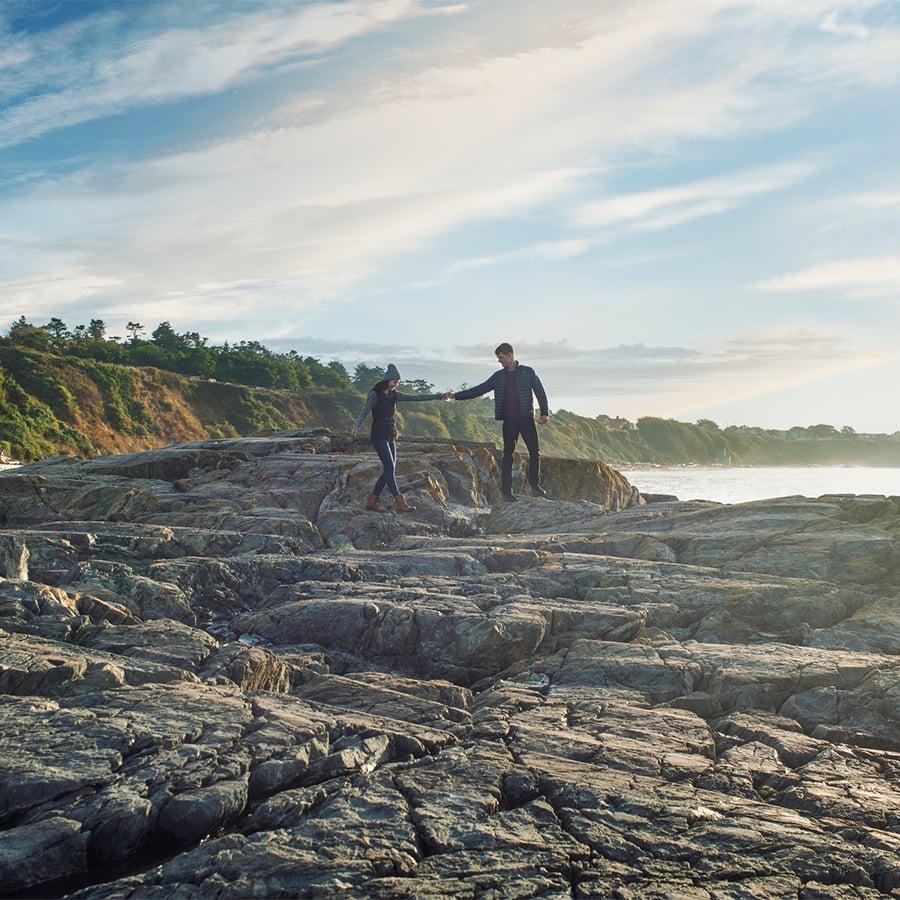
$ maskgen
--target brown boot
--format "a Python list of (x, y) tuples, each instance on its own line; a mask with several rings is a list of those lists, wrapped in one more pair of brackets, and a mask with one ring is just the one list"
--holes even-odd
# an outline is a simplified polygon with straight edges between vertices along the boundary
[(409, 504), (401, 493), (394, 497), (395, 509), (398, 512), (410, 512), (415, 510), (415, 507)]
[(388, 511), (379, 505), (379, 499), (378, 495), (372, 494), (368, 497), (365, 509), (368, 510), (383, 513)]

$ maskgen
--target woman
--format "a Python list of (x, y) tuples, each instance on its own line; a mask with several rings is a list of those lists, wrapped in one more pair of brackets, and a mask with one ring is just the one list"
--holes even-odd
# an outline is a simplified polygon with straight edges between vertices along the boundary
[(368, 412), (372, 411), (371, 442), (383, 465), (383, 471), (366, 503), (366, 509), (379, 512), (387, 512), (378, 502), (383, 489), (386, 485), (393, 496), (396, 512), (408, 512), (414, 509), (405, 499), (398, 489), (395, 475), (397, 454), (396, 441), (395, 409), (398, 402), (422, 401), (447, 399), (452, 392), (441, 394), (404, 394), (395, 390), (400, 381), (400, 373), (394, 364), (390, 364), (384, 374), (384, 378), (369, 391), (364, 407), (355, 421), (351, 430), (351, 437), (355, 438)]

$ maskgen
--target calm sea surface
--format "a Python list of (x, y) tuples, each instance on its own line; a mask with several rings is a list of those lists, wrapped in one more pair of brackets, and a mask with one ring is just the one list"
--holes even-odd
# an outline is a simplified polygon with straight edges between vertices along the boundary
[(622, 469), (622, 474), (642, 492), (672, 494), (683, 500), (702, 499), (733, 503), (791, 495), (813, 497), (836, 493), (900, 495), (900, 468), (839, 466), (830, 467), (722, 467), (687, 466), (632, 469)]

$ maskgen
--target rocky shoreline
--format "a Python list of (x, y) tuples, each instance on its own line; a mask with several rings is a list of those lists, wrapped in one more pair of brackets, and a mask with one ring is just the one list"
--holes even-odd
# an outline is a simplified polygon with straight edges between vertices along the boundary
[(111, 898), (274, 897), (871, 897), (900, 894), (900, 497), (793, 497), (736, 505), (670, 501), (648, 503), (619, 473), (596, 461), (546, 460), (546, 483), (553, 499), (498, 505), (497, 452), (491, 445), (409, 440), (401, 444), (401, 485), (418, 510), (403, 517), (360, 509), (379, 465), (365, 445), (315, 429), (263, 438), (205, 441), (116, 457), (52, 459), (0, 473), (0, 895)]

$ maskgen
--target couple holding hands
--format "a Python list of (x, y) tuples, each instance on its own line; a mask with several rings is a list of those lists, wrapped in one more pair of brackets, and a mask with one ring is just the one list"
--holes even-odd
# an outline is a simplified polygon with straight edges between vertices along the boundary
[(395, 365), (389, 364), (382, 380), (369, 391), (363, 408), (353, 424), (350, 435), (355, 438), (367, 415), (372, 412), (371, 442), (383, 465), (383, 471), (366, 503), (367, 509), (379, 512), (387, 511), (378, 504), (381, 493), (386, 486), (394, 498), (396, 511), (405, 512), (413, 510), (400, 492), (396, 480), (396, 466), (397, 462), (395, 412), (397, 402), (471, 399), (494, 391), (495, 418), (503, 423), (503, 456), (501, 466), (501, 485), (503, 497), (509, 502), (518, 499), (512, 490), (512, 463), (518, 437), (522, 437), (529, 453), (528, 479), (534, 496), (547, 496), (540, 484), (540, 463), (538, 433), (535, 425), (533, 397), (537, 396), (541, 425), (546, 424), (549, 417), (547, 397), (540, 380), (533, 369), (518, 362), (510, 343), (501, 343), (494, 351), (501, 368), (480, 385), (460, 391), (430, 394), (405, 394), (396, 390), (401, 375)]

